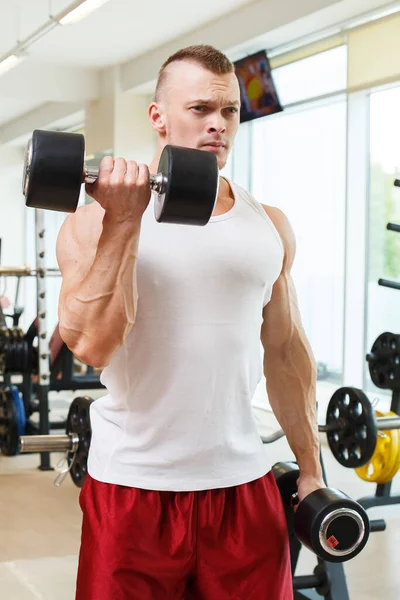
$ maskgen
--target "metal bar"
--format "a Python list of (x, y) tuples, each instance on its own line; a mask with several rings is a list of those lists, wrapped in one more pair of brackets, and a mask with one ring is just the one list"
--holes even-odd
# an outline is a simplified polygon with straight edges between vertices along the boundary
[[(163, 193), (166, 188), (168, 180), (165, 176), (160, 173), (156, 174), (150, 174), (150, 188), (160, 194)], [(85, 183), (91, 184), (95, 183), (98, 177), (99, 173), (99, 167), (90, 167), (85, 164), (84, 167), (82, 182)]]
[(29, 276), (31, 273), (31, 268), (28, 264), (23, 266), (0, 266), (0, 275), (4, 275)]
[(35, 276), (40, 275), (42, 278), (49, 274), (56, 276), (61, 275), (61, 271), (57, 268), (33, 268), (28, 265), (22, 266), (0, 266), (0, 276), (15, 276), (20, 277), (31, 276)]
[(390, 496), (390, 489), (391, 481), (390, 484), (386, 484), (385, 495), (366, 496), (356, 501), (364, 507), (366, 510), (370, 508), (400, 504), (400, 495)]
[(386, 529), (386, 523), (384, 519), (376, 519), (374, 520), (370, 520), (370, 531), (373, 532), (378, 532), (385, 531)]
[(21, 453), (29, 453), (56, 452), (71, 451), (73, 446), (72, 436), (64, 434), (62, 435), (35, 435), (21, 436), (19, 439), (19, 448)]
[(387, 430), (400, 429), (400, 416), (394, 417), (380, 417), (376, 419), (378, 430)]
[[(380, 417), (376, 419), (377, 426), (378, 430), (389, 430), (400, 429), (400, 416), (392, 417)], [(285, 436), (285, 432), (281, 429), (268, 436), (261, 436), (261, 439), (264, 444), (272, 443), (280, 439)], [(317, 430), (321, 433), (326, 433), (334, 431), (339, 431), (344, 428), (340, 424), (336, 424), (332, 423), (331, 425), (319, 425)]]
[(272, 443), (280, 439), (285, 436), (285, 432), (281, 429), (268, 436), (261, 436), (261, 439), (264, 444), (267, 444)]
[(387, 230), (396, 232), (400, 232), (400, 225), (392, 223), (388, 223), (387, 226)]
[(293, 580), (293, 590), (299, 590), (314, 589), (320, 586), (323, 582), (321, 577), (317, 575), (305, 575), (301, 576), (295, 576)]
[(381, 278), (381, 279), (378, 280), (378, 285), (383, 286), (381, 287), (386, 287), (399, 290), (400, 288), (400, 282), (395, 282)]
[[(49, 348), (46, 324), (46, 282), (44, 278), (40, 276), (39, 271), (45, 268), (45, 214), (44, 210), (36, 209), (35, 214), (36, 239), (37, 297), (38, 331), (38, 384), (37, 388), (39, 404), (39, 433), (43, 435), (48, 435), (50, 431), (48, 398), (50, 377), (49, 352)], [(49, 452), (42, 452), (39, 467), (42, 471), (51, 469)]]

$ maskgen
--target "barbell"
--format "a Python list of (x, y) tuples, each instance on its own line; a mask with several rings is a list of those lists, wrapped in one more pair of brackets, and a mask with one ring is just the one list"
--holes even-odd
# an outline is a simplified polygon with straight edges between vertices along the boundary
[[(35, 130), (26, 147), (23, 176), (23, 193), (26, 199), (26, 206), (71, 213), (77, 210), (82, 183), (96, 183), (100, 169), (88, 166), (84, 163), (85, 149), (85, 140), (83, 134)], [(162, 152), (158, 167), (158, 173), (150, 176), (150, 189), (156, 193), (154, 212), (157, 222), (193, 225), (206, 225), (211, 217), (217, 198), (219, 182), (219, 175), (217, 159), (215, 154), (201, 150), (170, 145), (166, 145)]]
[[(325, 425), (318, 425), (319, 432), (327, 434), (327, 440), (331, 451), (338, 462), (348, 468), (360, 468), (371, 460), (377, 446), (378, 432), (400, 429), (400, 419), (399, 415), (382, 417), (376, 417), (375, 412), (368, 398), (361, 389), (350, 387), (341, 387), (333, 394), (328, 405)], [(261, 438), (264, 443), (275, 441), (285, 436), (284, 430), (279, 430), (270, 436)]]
[[(86, 477), (87, 471), (87, 461), (91, 439), (90, 406), (94, 399), (87, 396), (82, 396), (74, 399), (71, 404), (68, 413), (66, 423), (66, 433), (59, 435), (35, 435), (21, 436), (19, 439), (19, 450), (21, 453), (34, 452), (65, 452), (68, 467), (64, 474), (69, 473), (74, 484), (78, 487), (82, 487)], [(63, 477), (56, 478), (56, 485), (62, 483)]]
[[(330, 399), (327, 411), (326, 424), (318, 427), (319, 431), (327, 434), (328, 443), (334, 456), (339, 463), (348, 468), (358, 468), (367, 464), (373, 456), (377, 446), (378, 432), (400, 429), (400, 416), (377, 417), (367, 396), (359, 388), (343, 387), (337, 390)], [(93, 400), (86, 396), (74, 398), (68, 413), (65, 435), (49, 435), (21, 436), (19, 440), (19, 452), (49, 452), (53, 451), (66, 452), (68, 465), (73, 482), (80, 488), (83, 484), (87, 469), (87, 460), (91, 439), (90, 406)], [(264, 443), (271, 443), (285, 436), (284, 430), (279, 430), (268, 437), (260, 437)], [(393, 477), (395, 464), (400, 464), (398, 460), (393, 462), (392, 469)]]

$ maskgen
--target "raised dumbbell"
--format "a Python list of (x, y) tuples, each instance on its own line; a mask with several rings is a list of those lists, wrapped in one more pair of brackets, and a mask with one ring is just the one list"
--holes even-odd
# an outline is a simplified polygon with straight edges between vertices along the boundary
[[(31, 207), (71, 213), (77, 209), (82, 183), (94, 183), (98, 176), (99, 168), (90, 168), (84, 164), (85, 142), (83, 134), (35, 130), (26, 148), (23, 178), (23, 193), (26, 199), (26, 206)], [(194, 225), (206, 225), (212, 215), (218, 192), (219, 176), (217, 159), (215, 154), (200, 150), (168, 145), (162, 151), (158, 168), (159, 173), (150, 177), (150, 187), (156, 194), (154, 206), (155, 217), (158, 222)]]
[[(322, 488), (311, 493), (299, 503), (294, 515), (294, 527), (296, 535), (303, 545), (307, 547), (322, 559), (331, 562), (344, 562), (350, 560), (360, 553), (368, 541), (370, 530), (370, 523), (366, 512), (363, 507), (341, 491), (329, 488)], [(273, 472), (285, 507), (292, 505), (297, 495), (297, 480), (300, 474), (297, 464), (284, 462), (274, 465)]]

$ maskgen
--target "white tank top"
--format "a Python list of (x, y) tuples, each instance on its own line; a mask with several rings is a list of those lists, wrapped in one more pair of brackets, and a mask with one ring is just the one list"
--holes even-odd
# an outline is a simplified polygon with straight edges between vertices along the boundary
[(205, 227), (162, 224), (155, 220), (152, 199), (142, 221), (137, 266), (138, 305), (135, 323), (123, 346), (117, 351), (100, 377), (109, 393), (91, 404), (92, 439), (87, 469), (93, 478), (101, 481), (152, 490), (193, 491), (238, 485), (262, 477), (271, 467), (257, 429), (252, 410), (252, 397), (262, 376), (262, 361), (260, 341), (263, 308), (270, 299), (273, 285), (282, 270), (283, 246), (278, 233), (262, 206), (243, 189), (229, 181), (235, 198), (233, 208), (225, 214), (213, 217)]

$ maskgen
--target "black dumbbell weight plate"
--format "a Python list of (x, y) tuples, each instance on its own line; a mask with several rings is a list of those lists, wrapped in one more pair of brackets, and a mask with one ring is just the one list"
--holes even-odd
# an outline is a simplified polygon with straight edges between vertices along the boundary
[(334, 429), (336, 425), (337, 430), (327, 431), (327, 441), (334, 456), (339, 463), (348, 468), (357, 468), (367, 463), (374, 453), (377, 437), (377, 430), (374, 411), (368, 398), (362, 391), (356, 388), (341, 387), (332, 396), (328, 406), (326, 422), (327, 427)]
[(87, 463), (89, 450), (91, 439), (90, 406), (93, 401), (91, 397), (83, 396), (74, 399), (70, 407), (67, 418), (66, 431), (67, 434), (75, 434), (79, 439), (78, 449), (74, 452), (70, 452), (67, 457), (70, 470), (70, 475), (75, 485), (80, 488), (83, 486), (87, 472)]
[(367, 359), (371, 378), (374, 385), (381, 389), (400, 390), (400, 335), (389, 332), (385, 332), (378, 337), (371, 348), (371, 353), (367, 355)]
[(323, 488), (308, 495), (299, 505), (294, 518), (296, 532), (301, 542), (323, 559), (332, 562), (344, 562), (353, 558), (361, 552), (368, 540), (370, 529), (369, 520), (365, 510), (357, 503), (342, 492), (328, 488)]
[(158, 170), (167, 180), (165, 193), (157, 195), (154, 206), (155, 217), (158, 222), (192, 225), (206, 225), (211, 217), (216, 201), (218, 190), (219, 176), (217, 159), (214, 153), (169, 145), (164, 148), (159, 163)]
[(282, 500), (287, 524), (290, 551), (292, 571), (293, 576), (297, 563), (298, 555), (301, 548), (301, 544), (296, 534), (294, 527), (294, 518), (295, 514), (292, 507), (292, 499), (293, 495), (297, 494), (297, 480), (300, 474), (297, 464), (289, 462), (281, 462), (274, 465), (272, 469)]
[(12, 385), (12, 388), (0, 388), (0, 449), (3, 455), (10, 456), (15, 456), (18, 452), (18, 441), (20, 436), (25, 434), (25, 427), (26, 423), (24, 403), (17, 387)]
[(79, 199), (80, 191), (84, 176), (84, 156), (85, 144), (83, 135), (39, 130), (35, 130), (27, 147), (23, 178), (23, 191), (26, 198), (26, 206), (72, 213), (76, 210)]

